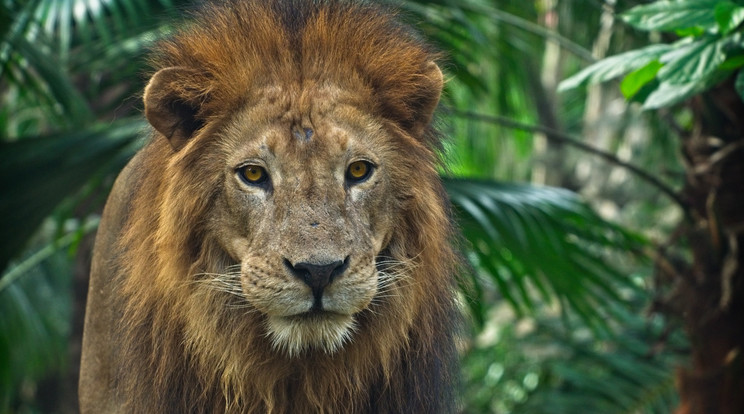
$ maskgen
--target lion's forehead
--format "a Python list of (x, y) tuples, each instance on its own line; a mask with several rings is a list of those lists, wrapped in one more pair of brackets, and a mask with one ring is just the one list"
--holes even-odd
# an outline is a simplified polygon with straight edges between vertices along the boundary
[[(258, 101), (248, 104), (228, 121), (224, 131), (221, 135), (228, 163), (238, 164), (255, 158), (275, 163), (291, 170), (294, 176), (298, 172), (307, 172), (314, 169), (320, 171), (333, 171), (349, 159), (355, 157), (369, 158), (378, 164), (382, 159), (377, 150), (384, 147), (384, 141), (391, 139), (383, 131), (383, 121), (372, 116), (360, 105), (349, 99), (344, 99), (348, 94), (335, 87), (304, 89), (300, 92), (274, 86)], [(311, 91), (320, 91), (316, 95)]]
[(373, 110), (369, 106), (370, 98), (364, 89), (358, 89), (327, 82), (320, 84), (308, 81), (304, 83), (294, 83), (279, 85), (275, 84), (261, 88), (243, 108), (243, 113), (250, 113), (265, 120), (280, 120), (286, 123), (296, 123), (334, 120), (340, 122), (346, 122), (357, 123), (362, 120), (368, 121)]

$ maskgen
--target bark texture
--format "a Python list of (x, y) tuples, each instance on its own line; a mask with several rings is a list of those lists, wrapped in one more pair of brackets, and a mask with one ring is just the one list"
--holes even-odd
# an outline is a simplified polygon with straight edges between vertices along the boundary
[(694, 116), (694, 130), (684, 139), (682, 148), (686, 163), (686, 180), (683, 196), (689, 204), (688, 216), (681, 233), (691, 248), (691, 264), (675, 274), (676, 290), (671, 310), (682, 318), (691, 342), (691, 361), (678, 375), (681, 404), (677, 414), (744, 414), (744, 106), (731, 81), (695, 98), (691, 105)]

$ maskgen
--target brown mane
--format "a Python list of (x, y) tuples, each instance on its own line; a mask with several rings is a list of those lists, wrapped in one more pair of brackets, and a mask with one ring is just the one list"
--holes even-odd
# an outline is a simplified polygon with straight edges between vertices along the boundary
[[(438, 413), (455, 411), (453, 388), (456, 365), (453, 332), (455, 324), (454, 277), (457, 258), (450, 243), (452, 236), (447, 199), (436, 172), (438, 138), (428, 121), (424, 128), (416, 128), (419, 102), (431, 85), (417, 73), (438, 56), (389, 13), (375, 6), (344, 1), (235, 1), (206, 6), (186, 28), (157, 47), (153, 68), (182, 67), (193, 69), (192, 76), (179, 80), (177, 93), (186, 110), (193, 109), (194, 136), (177, 152), (159, 132), (135, 161), (123, 238), (119, 241), (114, 262), (119, 276), (112, 282), (124, 292), (109, 305), (121, 311), (115, 355), (122, 363), (112, 382), (128, 412), (398, 413)], [(220, 172), (215, 170), (219, 131), (227, 115), (254, 101), (253, 86), (271, 84), (294, 85), (299, 92), (308, 84), (333, 81), (358, 94), (360, 107), (384, 121), (405, 159), (396, 168), (411, 180), (393, 184), (404, 214), (394, 218), (397, 231), (384, 250), (385, 256), (410, 264), (404, 294), (376, 298), (370, 308), (359, 315), (359, 325), (352, 340), (335, 354), (309, 350), (296, 357), (285, 356), (271, 347), (260, 314), (234, 305), (235, 297), (202, 284), (206, 275), (224, 273), (236, 264), (212, 237), (210, 215), (220, 188)]]

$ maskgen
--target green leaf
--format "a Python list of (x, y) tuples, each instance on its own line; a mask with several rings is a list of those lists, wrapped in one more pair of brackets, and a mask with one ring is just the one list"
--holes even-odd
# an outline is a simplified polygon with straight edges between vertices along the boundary
[(707, 80), (719, 67), (726, 59), (726, 52), (729, 47), (738, 43), (741, 36), (737, 35), (720, 39), (716, 36), (707, 36), (679, 46), (661, 56), (660, 61), (665, 65), (658, 71), (657, 76), (660, 82), (678, 85)]
[(657, 60), (655, 60), (650, 62), (646, 65), (632, 72), (625, 76), (620, 85), (621, 92), (622, 92), (626, 99), (630, 99), (635, 95), (647, 84), (655, 79), (657, 72), (662, 68), (663, 64)]
[[(62, 116), (70, 118), (82, 123), (92, 119), (92, 113), (88, 104), (73, 83), (73, 81), (65, 71), (61, 69), (55, 57), (43, 52), (39, 46), (24, 38), (18, 39), (13, 46), (25, 58), (17, 64), (19, 70), (38, 72), (40, 78), (48, 88), (54, 101), (59, 103), (63, 110)], [(26, 68), (29, 64), (31, 68)]]
[(642, 109), (656, 109), (676, 104), (717, 84), (730, 75), (731, 70), (724, 67), (726, 60), (727, 52), (740, 53), (738, 50), (741, 39), (741, 33), (723, 38), (710, 35), (694, 41), (684, 43), (660, 57), (660, 61), (665, 64), (657, 73), (656, 78), (659, 82), (658, 87), (645, 98)]
[(717, 83), (725, 79), (725, 75), (721, 74), (720, 76), (716, 76), (709, 79), (704, 82), (691, 82), (684, 84), (672, 84), (664, 82), (660, 83), (658, 88), (648, 95), (643, 104), (642, 109), (647, 110), (657, 109), (671, 106), (681, 102), (688, 98), (705, 91)]
[[(505, 412), (529, 414), (544, 414), (548, 406), (551, 414), (599, 413), (604, 414), (667, 414), (673, 411), (680, 402), (675, 386), (675, 366), (682, 362), (682, 357), (671, 352), (657, 352), (653, 346), (663, 340), (667, 350), (688, 347), (682, 330), (665, 330), (659, 321), (648, 317), (640, 309), (642, 301), (634, 303), (635, 310), (629, 311), (616, 307), (620, 333), (614, 337), (600, 340), (583, 334), (581, 329), (565, 330), (557, 317), (544, 314), (535, 319), (536, 328), (527, 334), (515, 335), (512, 326), (500, 326), (498, 341), (478, 346), (466, 354), (463, 361), (466, 368), (465, 413), (503, 412), (488, 409), (494, 398), (507, 399), (509, 390), (522, 383), (525, 368), (539, 376), (539, 382), (517, 406)], [(487, 368), (499, 363), (499, 375), (495, 383)], [(477, 409), (474, 405), (482, 396), (484, 409)]]
[(675, 35), (680, 38), (689, 37), (698, 37), (703, 35), (706, 31), (701, 27), (689, 27), (691, 28), (679, 29), (674, 31)]
[(682, 85), (666, 83), (661, 83), (658, 88), (647, 97), (643, 105), (643, 109), (648, 110), (657, 109), (674, 105), (703, 90), (698, 83), (694, 83), (682, 84)]
[(12, 234), (0, 248), (0, 268), (4, 268), (8, 260), (20, 251), (41, 222), (64, 198), (73, 194), (95, 175), (115, 171), (123, 165), (122, 157), (127, 158), (135, 151), (130, 145), (139, 137), (143, 128), (143, 121), (124, 120), (108, 124), (99, 124), (84, 130), (32, 139), (28, 138), (17, 141), (0, 143), (0, 192), (3, 196), (3, 201), (0, 205), (0, 234)]
[[(458, 214), (460, 225), (472, 245), (467, 254), (475, 268), (492, 280), (504, 298), (518, 314), (534, 313), (539, 303), (562, 303), (588, 326), (598, 332), (608, 330), (608, 323), (598, 311), (605, 304), (623, 302), (618, 295), (618, 286), (634, 289), (627, 277), (608, 262), (607, 252), (613, 251), (622, 254), (640, 245), (638, 240), (603, 220), (570, 191), (547, 187), (447, 178), (445, 186)], [(483, 283), (475, 277), (473, 284)]]
[(711, 30), (716, 27), (716, 20), (714, 10), (721, 0), (680, 0), (676, 1), (659, 1), (646, 5), (637, 6), (622, 14), (621, 18), (629, 24), (641, 30), (650, 31), (673, 31), (699, 27)]
[(56, 239), (34, 252), (28, 257), (13, 265), (9, 270), (0, 277), (0, 294), (23, 276), (29, 274), (37, 266), (38, 266), (55, 254), (76, 242), (80, 237), (97, 229), (100, 220), (96, 218), (89, 221), (76, 231), (67, 234)]
[(719, 67), (719, 69), (724, 70), (734, 70), (744, 66), (744, 55), (738, 55), (734, 56), (729, 56)]
[(593, 64), (567, 79), (563, 80), (558, 87), (559, 92), (574, 88), (589, 83), (597, 83), (607, 81), (643, 67), (654, 61), (658, 60), (661, 56), (674, 49), (674, 45), (662, 44), (655, 44), (639, 49), (630, 51), (603, 59)]
[[(669, 413), (678, 401), (674, 379), (674, 365), (680, 361), (678, 357), (654, 354), (649, 346), (661, 333), (648, 331), (649, 322), (641, 317), (624, 313), (622, 317), (624, 332), (611, 344), (598, 344), (593, 340), (570, 340), (570, 334), (566, 334), (552, 326), (543, 323), (538, 330), (539, 334), (532, 335), (527, 339), (533, 342), (541, 341), (554, 344), (563, 344), (565, 351), (560, 356), (546, 361), (545, 367), (563, 386), (544, 389), (527, 403), (536, 409), (528, 412), (542, 412), (546, 406), (563, 408), (551, 409), (551, 413)], [(679, 347), (685, 343), (684, 338), (676, 331), (669, 340)]]
[(731, 2), (722, 2), (717, 4), (714, 11), (715, 17), (720, 33), (724, 34), (724, 35), (729, 33), (741, 24), (744, 20), (744, 8)]
[(66, 352), (72, 317), (72, 277), (71, 264), (63, 251), (57, 251), (55, 255), (29, 269), (27, 276), (0, 292), (0, 412), (41, 412), (28, 410), (14, 411), (13, 407), (8, 407), (8, 402), (13, 400), (19, 388), (35, 386), (36, 382), (49, 377), (65, 367), (66, 359)]

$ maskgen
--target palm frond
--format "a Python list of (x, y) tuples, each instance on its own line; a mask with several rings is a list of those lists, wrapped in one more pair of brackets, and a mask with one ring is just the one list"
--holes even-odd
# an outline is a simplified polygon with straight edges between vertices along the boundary
[(75, 132), (0, 143), (0, 188), (4, 201), (0, 206), (0, 234), (14, 235), (5, 239), (0, 251), (0, 268), (4, 268), (10, 258), (19, 252), (44, 218), (50, 214), (64, 198), (72, 194), (94, 177), (118, 171), (133, 152), (138, 139), (144, 129), (144, 123), (140, 121), (125, 120), (106, 125), (99, 125)]
[(579, 315), (582, 321), (599, 333), (609, 329), (607, 317), (609, 313), (608, 304), (623, 302), (623, 292), (640, 289), (631, 278), (608, 261), (613, 256), (624, 255), (643, 246), (643, 240), (603, 220), (572, 192), (556, 188), (450, 178), (444, 181), (465, 235), (472, 245), (467, 254), (480, 276), (472, 282), (479, 286), (485, 278), (499, 287), (499, 292), (518, 314), (532, 314), (541, 303), (561, 304), (564, 311), (571, 311)]
[(70, 322), (72, 314), (71, 273), (69, 260), (64, 253), (58, 251), (55, 255), (29, 270), (25, 277), (0, 292), (0, 412), (12, 412), (16, 408), (34, 402), (18, 400), (33, 398), (35, 396), (16, 392), (22, 383), (32, 383), (62, 369), (65, 365), (67, 341), (70, 331)]
[(6, 111), (13, 111), (11, 116), (18, 117), (20, 111), (32, 109), (44, 113), (38, 118), (44, 120), (41, 131), (53, 128), (57, 131), (84, 125), (99, 115), (109, 113), (110, 107), (98, 108), (101, 95), (117, 94), (107, 99), (119, 103), (141, 88), (141, 64), (145, 47), (164, 32), (158, 27), (165, 17), (175, 13), (183, 5), (191, 1), (95, 0), (33, 0), (12, 6), (5, 4), (0, 7), (0, 34), (0, 76), (7, 85), (19, 89), (16, 93), (18, 98)]
[(567, 330), (561, 320), (547, 311), (532, 319), (517, 320), (507, 324), (499, 323), (498, 318), (504, 318), (503, 309), (490, 315), (488, 332), (481, 334), (463, 360), (465, 376), (465, 412), (532, 414), (552, 413), (561, 414), (588, 413), (617, 414), (665, 414), (672, 412), (678, 401), (674, 383), (674, 366), (681, 360), (680, 350), (687, 345), (680, 332), (668, 333), (662, 320), (645, 316), (637, 311), (645, 302), (645, 295), (641, 294), (631, 299), (630, 309), (616, 308), (619, 324), (618, 335), (599, 341), (584, 329)]
[(590, 337), (580, 339), (553, 324), (543, 322), (536, 327), (535, 332), (524, 338), (532, 347), (539, 348), (543, 346), (559, 347), (553, 348), (554, 356), (541, 362), (543, 387), (538, 387), (515, 413), (545, 413), (545, 407), (551, 407), (551, 413), (568, 414), (583, 412), (614, 414), (664, 414), (674, 411), (678, 403), (675, 379), (674, 368), (682, 359), (681, 354), (669, 351), (655, 352), (655, 348), (681, 348), (687, 346), (684, 338), (677, 332), (665, 338), (661, 323), (634, 313), (618, 309), (623, 329), (610, 341), (597, 341)]
[(53, 41), (54, 49), (63, 62), (68, 62), (71, 57), (71, 50), (82, 45), (89, 46), (97, 41), (106, 44), (114, 43), (124, 34), (138, 33), (153, 28), (161, 19), (163, 13), (174, 10), (175, 4), (184, 3), (183, 1), (160, 0), (156, 1), (136, 0), (40, 0), (34, 11), (35, 20), (39, 22), (45, 35)]

